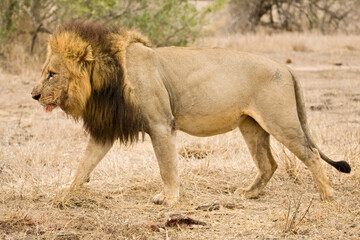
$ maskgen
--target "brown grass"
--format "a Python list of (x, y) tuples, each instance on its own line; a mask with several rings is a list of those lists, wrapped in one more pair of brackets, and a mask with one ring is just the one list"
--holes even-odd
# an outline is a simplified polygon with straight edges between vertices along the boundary
[(211, 37), (204, 39), (201, 44), (206, 46), (213, 47), (215, 46), (220, 47), (230, 48), (242, 51), (266, 53), (277, 52), (287, 52), (291, 51), (300, 52), (323, 51), (328, 52), (335, 52), (337, 53), (345, 51), (349, 51), (360, 50), (359, 42), (360, 40), (360, 35), (348, 35), (342, 34), (324, 35), (314, 32), (298, 33), (294, 32), (294, 33), (289, 32), (268, 34), (265, 32), (251, 33), (247, 33), (243, 34), (239, 33), (229, 35), (223, 34), (219, 36)]
[[(85, 149), (87, 136), (83, 131), (80, 123), (75, 123), (58, 110), (46, 115), (30, 96), (31, 89), (39, 74), (37, 69), (22, 67), (16, 75), (0, 70), (0, 238), (5, 239), (252, 239), (256, 238), (297, 239), (360, 239), (360, 210), (359, 206), (360, 164), (358, 157), (360, 153), (360, 90), (359, 50), (355, 42), (360, 42), (358, 37), (338, 36), (318, 36), (309, 39), (304, 35), (260, 36), (235, 36), (228, 40), (209, 39), (206, 43), (242, 50), (260, 52), (282, 62), (289, 58), (303, 86), (308, 112), (309, 124), (318, 145), (332, 159), (349, 161), (353, 169), (351, 175), (341, 174), (331, 167), (323, 164), (337, 194), (332, 202), (321, 202), (310, 173), (300, 161), (272, 138), (272, 148), (279, 167), (263, 193), (258, 199), (245, 199), (232, 193), (238, 187), (244, 187), (251, 183), (256, 174), (256, 170), (239, 131), (208, 138), (198, 138), (177, 132), (181, 174), (181, 201), (173, 207), (153, 205), (149, 199), (161, 189), (161, 180), (149, 137), (144, 142), (131, 147), (123, 147), (117, 143), (95, 170), (85, 189), (69, 197), (62, 188), (72, 180), (76, 166)], [(202, 228), (167, 228), (160, 232), (152, 230), (151, 225), (164, 224), (171, 214), (181, 214), (208, 223)], [(217, 207), (211, 211), (196, 207), (215, 204)], [(296, 210), (297, 215), (290, 230), (289, 225)], [(342, 62), (343, 66), (335, 66), (334, 62)], [(224, 206), (241, 206), (232, 208)]]

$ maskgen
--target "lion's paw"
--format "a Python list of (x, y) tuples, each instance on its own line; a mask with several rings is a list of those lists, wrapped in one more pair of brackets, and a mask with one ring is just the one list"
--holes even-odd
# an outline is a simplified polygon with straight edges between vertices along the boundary
[(161, 205), (170, 205), (170, 206), (174, 204), (178, 201), (179, 197), (178, 196), (172, 197), (167, 196), (162, 192), (156, 195), (151, 199), (153, 203)]
[(69, 184), (64, 184), (60, 186), (59, 186), (56, 191), (56, 194), (59, 195), (59, 194), (62, 195), (68, 195), (71, 191), (71, 185)]
[(251, 191), (247, 189), (239, 188), (233, 193), (236, 195), (241, 195), (245, 197), (246, 198), (250, 199), (257, 198), (259, 194), (259, 191)]
[(55, 195), (55, 199), (66, 199), (72, 196), (75, 196), (81, 194), (81, 192), (87, 191), (86, 190), (84, 187), (80, 186), (76, 186), (69, 184), (63, 184), (56, 190)]
[(322, 189), (320, 191), (320, 197), (322, 201), (333, 201), (334, 199), (334, 190), (330, 187), (326, 187), (328, 188)]
[(54, 205), (62, 209), (68, 207), (74, 208), (75, 207), (80, 207), (84, 206), (97, 205), (99, 199), (103, 197), (99, 192), (83, 186), (75, 186), (77, 187), (65, 185), (57, 191), (53, 199), (53, 201)]

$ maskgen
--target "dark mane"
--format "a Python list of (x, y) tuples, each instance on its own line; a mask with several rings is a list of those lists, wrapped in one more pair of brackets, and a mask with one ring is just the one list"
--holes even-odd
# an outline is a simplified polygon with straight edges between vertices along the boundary
[[(123, 35), (127, 32), (111, 29), (98, 23), (78, 21), (72, 21), (62, 25), (56, 30), (59, 32), (67, 31), (74, 32), (85, 41), (90, 43), (93, 49), (94, 61), (91, 68), (90, 80), (91, 86), (91, 94), (87, 102), (82, 116), (84, 123), (84, 127), (98, 142), (113, 142), (118, 139), (124, 144), (136, 142), (139, 137), (139, 132), (144, 132), (144, 122), (135, 100), (132, 96), (130, 84), (125, 82), (124, 69), (121, 62), (119, 51), (121, 51), (122, 42), (115, 42), (110, 38), (110, 34), (116, 34)], [(95, 84), (101, 87), (94, 87)]]
[(90, 98), (87, 103), (86, 108), (83, 114), (84, 126), (87, 131), (97, 140), (103, 142), (109, 141), (112, 142), (118, 139), (124, 144), (136, 142), (139, 138), (139, 132), (145, 133), (145, 125), (139, 109), (135, 106), (132, 106), (126, 102), (123, 92), (121, 87), (115, 88), (112, 86), (107, 86), (98, 91), (93, 89)]
[(117, 29), (111, 28), (97, 22), (89, 22), (77, 20), (73, 20), (64, 23), (60, 25), (59, 26), (56, 30), (56, 32), (74, 32), (78, 34), (81, 38), (92, 43), (96, 43), (97, 45), (106, 44), (107, 42), (106, 36), (110, 33), (117, 33), (118, 31)]

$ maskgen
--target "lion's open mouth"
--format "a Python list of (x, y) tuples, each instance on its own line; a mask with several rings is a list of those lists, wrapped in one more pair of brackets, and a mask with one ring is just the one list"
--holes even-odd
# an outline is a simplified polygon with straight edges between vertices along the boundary
[(55, 103), (47, 104), (48, 105), (43, 105), (43, 108), (45, 112), (50, 112), (58, 106), (56, 103), (55, 101)]

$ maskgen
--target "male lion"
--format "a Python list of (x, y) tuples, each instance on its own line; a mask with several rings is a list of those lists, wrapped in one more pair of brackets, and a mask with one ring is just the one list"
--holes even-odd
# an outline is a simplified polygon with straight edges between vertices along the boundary
[(43, 68), (40, 83), (32, 90), (32, 97), (40, 102), (48, 112), (58, 106), (67, 114), (77, 119), (83, 119), (85, 129), (90, 133), (90, 139), (85, 155), (78, 168), (71, 189), (79, 187), (88, 179), (91, 172), (108, 151), (117, 139), (126, 144), (137, 141), (140, 132), (149, 134), (155, 151), (164, 185), (163, 190), (152, 199), (157, 204), (171, 204), (179, 200), (179, 186), (178, 165), (175, 136), (175, 130), (181, 130), (194, 136), (210, 136), (227, 132), (238, 127), (242, 133), (255, 163), (259, 171), (253, 183), (245, 190), (237, 189), (236, 194), (243, 194), (247, 197), (255, 197), (260, 193), (272, 176), (277, 167), (270, 150), (269, 138), (270, 134), (292, 151), (310, 170), (317, 184), (322, 200), (331, 197), (333, 193), (329, 180), (321, 166), (321, 158), (340, 171), (348, 174), (351, 169), (348, 163), (344, 161), (335, 162), (326, 157), (315, 144), (307, 125), (303, 98), (299, 83), (287, 67), (269, 59), (251, 54), (221, 49), (172, 47), (151, 48), (147, 39), (134, 31), (114, 30), (96, 23), (74, 21), (59, 26), (49, 40), (47, 58)]

